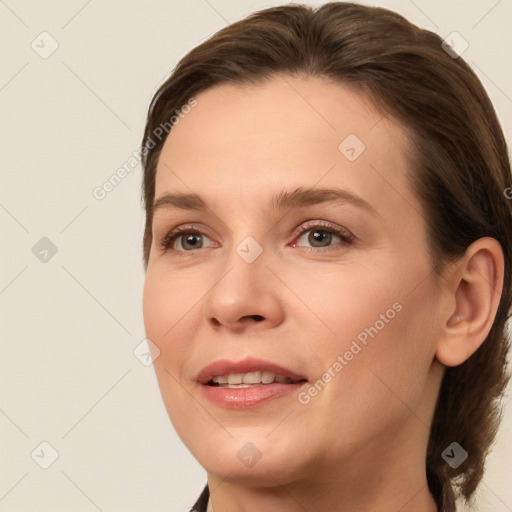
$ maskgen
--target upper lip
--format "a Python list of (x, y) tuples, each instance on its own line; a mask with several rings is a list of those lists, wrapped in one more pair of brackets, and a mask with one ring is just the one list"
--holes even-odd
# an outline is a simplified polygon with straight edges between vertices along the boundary
[(212, 380), (216, 376), (223, 376), (232, 373), (242, 374), (259, 371), (268, 371), (283, 376), (287, 377), (294, 381), (307, 380), (304, 376), (296, 373), (287, 368), (272, 362), (256, 358), (248, 357), (240, 361), (218, 360), (204, 367), (197, 375), (197, 381), (202, 384), (206, 384)]

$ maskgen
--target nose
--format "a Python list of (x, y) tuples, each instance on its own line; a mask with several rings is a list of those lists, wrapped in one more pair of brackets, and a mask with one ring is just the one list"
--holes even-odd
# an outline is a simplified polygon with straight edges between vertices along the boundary
[(256, 329), (261, 330), (275, 327), (281, 324), (284, 318), (284, 309), (279, 292), (282, 285), (268, 268), (265, 250), (255, 261), (247, 262), (234, 250), (231, 255), (220, 265), (218, 274), (215, 278), (211, 291), (207, 295), (203, 303), (203, 311), (205, 319), (214, 330), (227, 329), (234, 332), (239, 332), (249, 329)]

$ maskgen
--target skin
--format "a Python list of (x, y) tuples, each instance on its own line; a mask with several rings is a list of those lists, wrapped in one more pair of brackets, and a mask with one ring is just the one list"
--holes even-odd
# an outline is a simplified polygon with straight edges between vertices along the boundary
[[(478, 348), (491, 328), (501, 291), (503, 258), (499, 244), (491, 238), (480, 239), (440, 276), (431, 269), (422, 207), (408, 185), (407, 134), (401, 124), (381, 114), (364, 95), (323, 78), (278, 77), (258, 86), (221, 85), (198, 94), (196, 107), (175, 126), (166, 140), (157, 167), (155, 198), (169, 192), (197, 193), (210, 207), (204, 213), (170, 208), (154, 213), (153, 238), (144, 288), (143, 310), (147, 336), (160, 351), (154, 365), (161, 393), (171, 421), (183, 442), (206, 470), (214, 511), (329, 511), (428, 512), (438, 510), (426, 484), (425, 463), (429, 429), (445, 366), (460, 364)], [(294, 394), (251, 409), (223, 409), (204, 399), (195, 377), (203, 367), (218, 359), (240, 360), (249, 354), (287, 367), (315, 382), (345, 353), (360, 333), (374, 324), (397, 302), (402, 309), (305, 405)], [(319, 204), (298, 209), (274, 210), (267, 204), (274, 194), (299, 187), (339, 187), (361, 197), (376, 210), (375, 216), (352, 204)], [(336, 238), (315, 245), (311, 230), (300, 236), (295, 230), (309, 221), (326, 221), (349, 230), (357, 239), (349, 245)], [(197, 247), (185, 251), (186, 236), (174, 242), (175, 251), (162, 252), (158, 242), (171, 228), (190, 223), (204, 237)], [(350, 134), (355, 134), (367, 147), (355, 161), (349, 161), (337, 147)], [(235, 250), (248, 235), (254, 238), (264, 250), (253, 263), (247, 263)], [(252, 467), (245, 466), (236, 455), (248, 441), (256, 446), (262, 458)]]

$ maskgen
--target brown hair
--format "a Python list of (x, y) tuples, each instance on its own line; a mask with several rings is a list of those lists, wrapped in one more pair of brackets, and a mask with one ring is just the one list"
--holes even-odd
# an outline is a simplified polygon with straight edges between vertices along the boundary
[[(143, 200), (146, 211), (143, 256), (146, 270), (152, 241), (152, 223), (156, 166), (165, 137), (154, 140), (154, 135), (182, 105), (205, 89), (225, 83), (260, 83), (277, 74), (329, 78), (367, 94), (381, 109), (401, 121), (410, 135), (411, 163), (410, 184), (421, 202), (426, 221), (433, 265), (438, 274), (445, 263), (459, 257), (472, 242), (481, 237), (493, 237), (502, 245), (505, 261), (504, 287), (495, 320), (488, 336), (479, 349), (463, 364), (446, 369), (435, 411), (428, 446), (426, 469), (428, 484), (441, 512), (454, 512), (457, 493), (469, 501), (483, 476), (485, 459), (495, 438), (501, 418), (500, 400), (510, 376), (506, 372), (506, 357), (510, 343), (506, 329), (512, 298), (512, 204), (504, 195), (512, 183), (506, 143), (492, 104), (475, 74), (461, 58), (453, 58), (442, 47), (442, 39), (434, 33), (417, 27), (398, 14), (386, 9), (338, 2), (315, 8), (303, 5), (288, 5), (260, 11), (221, 30), (186, 55), (156, 93), (150, 105), (143, 141)], [(458, 468), (452, 468), (442, 459), (442, 453), (455, 440), (470, 454)]]

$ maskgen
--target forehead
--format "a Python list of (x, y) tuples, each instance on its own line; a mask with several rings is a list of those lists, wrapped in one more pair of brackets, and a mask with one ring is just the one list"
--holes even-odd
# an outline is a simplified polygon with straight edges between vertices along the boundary
[(196, 97), (197, 105), (181, 118), (171, 131), (164, 144), (157, 167), (155, 196), (170, 191), (190, 192), (225, 198), (227, 190), (235, 191), (239, 200), (268, 202), (268, 195), (284, 186), (336, 186), (344, 188), (384, 207), (406, 196), (414, 201), (405, 179), (408, 168), (405, 153), (408, 142), (405, 129), (395, 119), (383, 115), (366, 96), (338, 83), (319, 78), (275, 77), (261, 85), (241, 85), (227, 84), (208, 89)]
[[(170, 144), (182, 142), (181, 138), (188, 138), (192, 135), (194, 139), (186, 142), (212, 146), (224, 146), (232, 144), (230, 150), (235, 151), (234, 145), (244, 138), (265, 138), (267, 143), (273, 140), (277, 142), (286, 137), (291, 141), (301, 141), (306, 138), (313, 141), (324, 140), (330, 136), (336, 139), (345, 133), (357, 133), (362, 136), (384, 117), (367, 97), (338, 83), (334, 83), (326, 78), (304, 78), (277, 76), (260, 85), (248, 84), (224, 84), (208, 89), (197, 96), (197, 106), (181, 119), (179, 125), (174, 127), (169, 138)], [(394, 126), (395, 131), (400, 131), (400, 127)]]

